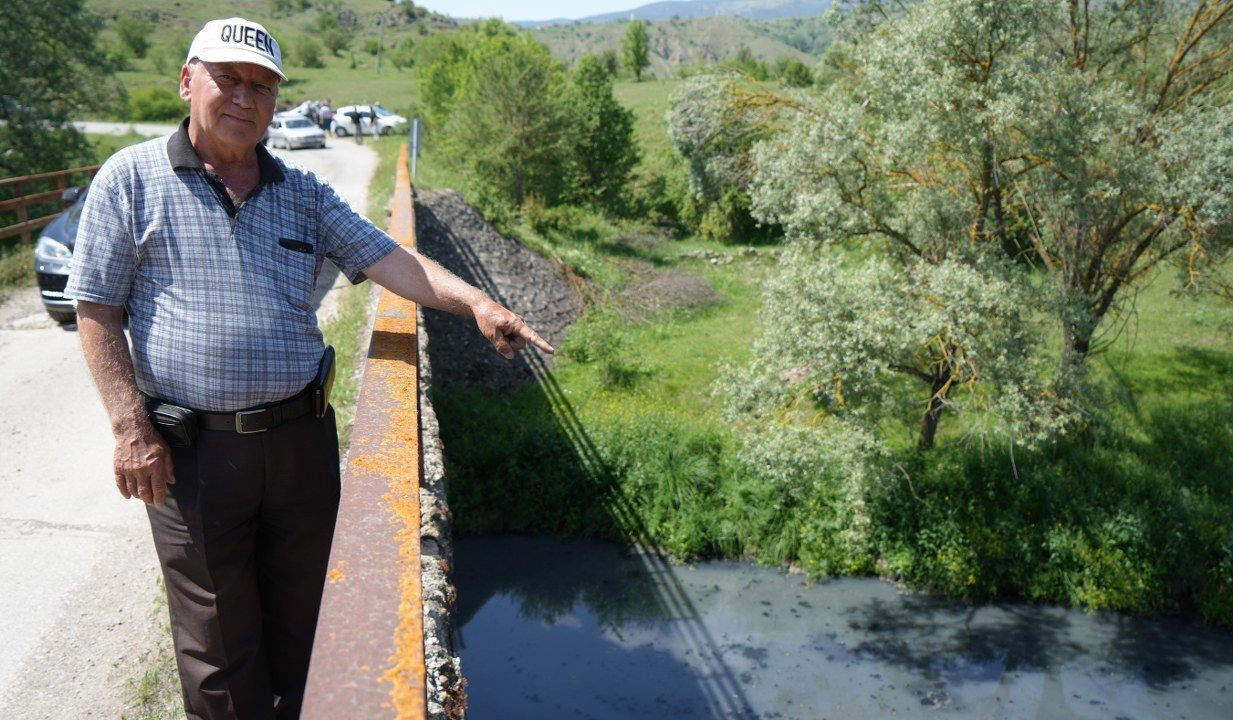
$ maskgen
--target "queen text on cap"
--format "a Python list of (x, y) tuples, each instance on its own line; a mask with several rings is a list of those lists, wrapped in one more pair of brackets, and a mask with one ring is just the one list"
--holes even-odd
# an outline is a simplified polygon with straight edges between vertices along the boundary
[(190, 61), (194, 58), (209, 62), (244, 62), (256, 64), (276, 72), (282, 79), (287, 80), (283, 70), (280, 46), (275, 39), (262, 25), (237, 17), (211, 21), (206, 24), (193, 40), (186, 61)]

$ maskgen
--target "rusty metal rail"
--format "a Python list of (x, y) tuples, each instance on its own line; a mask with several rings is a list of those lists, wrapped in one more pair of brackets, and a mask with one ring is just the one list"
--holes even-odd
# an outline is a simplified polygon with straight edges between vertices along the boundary
[[(420, 543), (420, 489), (422, 466), (419, 408), (419, 366), (415, 304), (383, 290), (374, 327), (356, 414), (341, 502), (309, 673), (307, 693), (302, 716), (306, 720), (421, 720), (426, 714)], [(414, 214), (405, 144), (401, 150), (390, 228), (391, 236), (403, 246), (414, 247)]]
[[(32, 231), (39, 229), (49, 224), (59, 215), (59, 211), (36, 218), (29, 218), (27, 208), (33, 204), (59, 201), (63, 191), (69, 188), (68, 177), (79, 174), (92, 178), (100, 166), (94, 165), (83, 167), (4, 179), (0, 179), (0, 190), (8, 190), (12, 197), (0, 201), (0, 213), (15, 212), (17, 223), (0, 228), (0, 239), (20, 235), (24, 242), (29, 242)], [(25, 195), (30, 186), (46, 186), (54, 183), (54, 190), (39, 190)]]

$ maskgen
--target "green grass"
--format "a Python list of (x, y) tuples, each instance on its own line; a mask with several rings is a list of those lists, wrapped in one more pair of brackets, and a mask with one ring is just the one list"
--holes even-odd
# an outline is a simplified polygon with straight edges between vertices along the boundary
[(368, 293), (371, 287), (367, 282), (359, 285), (346, 288), (339, 300), (338, 312), (322, 327), (325, 343), (334, 347), (336, 355), (335, 382), (332, 389), (330, 403), (334, 407), (339, 437), (340, 457), (345, 457), (349, 445), (365, 358), (361, 350), (366, 346)]
[(671, 98), (683, 82), (679, 80), (667, 79), (665, 80), (649, 80), (640, 83), (626, 80), (615, 83), (613, 90), (615, 98), (635, 114), (635, 136), (644, 159), (672, 148), (666, 129), (665, 115), (670, 105)]
[(171, 634), (164, 581), (160, 576), (154, 615), (158, 617), (160, 630), (158, 642), (141, 663), (140, 674), (132, 676), (125, 684), (124, 699), (126, 710), (121, 716), (121, 720), (173, 720), (184, 717), (184, 709)]
[(16, 288), (33, 286), (36, 282), (36, 278), (33, 265), (33, 245), (23, 243), (18, 240), (0, 247), (0, 302)]

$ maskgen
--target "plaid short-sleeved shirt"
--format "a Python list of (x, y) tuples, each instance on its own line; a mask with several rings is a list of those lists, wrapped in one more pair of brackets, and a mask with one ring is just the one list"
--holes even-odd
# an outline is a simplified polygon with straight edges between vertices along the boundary
[(67, 296), (79, 300), (127, 307), (137, 385), (144, 393), (176, 404), (211, 412), (229, 412), (283, 399), (301, 390), (313, 378), (324, 347), (312, 301), (316, 278), (327, 257), (355, 283), (363, 279), (362, 271), (396, 248), (396, 242), (357, 213), (315, 174), (286, 165), (259, 146), (260, 182), (237, 211), (217, 177), (207, 171), (190, 144), (186, 119), (176, 134), (123, 149), (106, 162), (93, 181), (81, 215)]

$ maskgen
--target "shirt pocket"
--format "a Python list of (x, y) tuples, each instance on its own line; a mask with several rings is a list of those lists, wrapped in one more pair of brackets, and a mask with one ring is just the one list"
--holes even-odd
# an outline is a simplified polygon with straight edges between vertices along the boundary
[(273, 272), (276, 288), (293, 307), (305, 310), (311, 310), (319, 259), (314, 245), (306, 241), (295, 238), (285, 238), (279, 237), (273, 252)]

